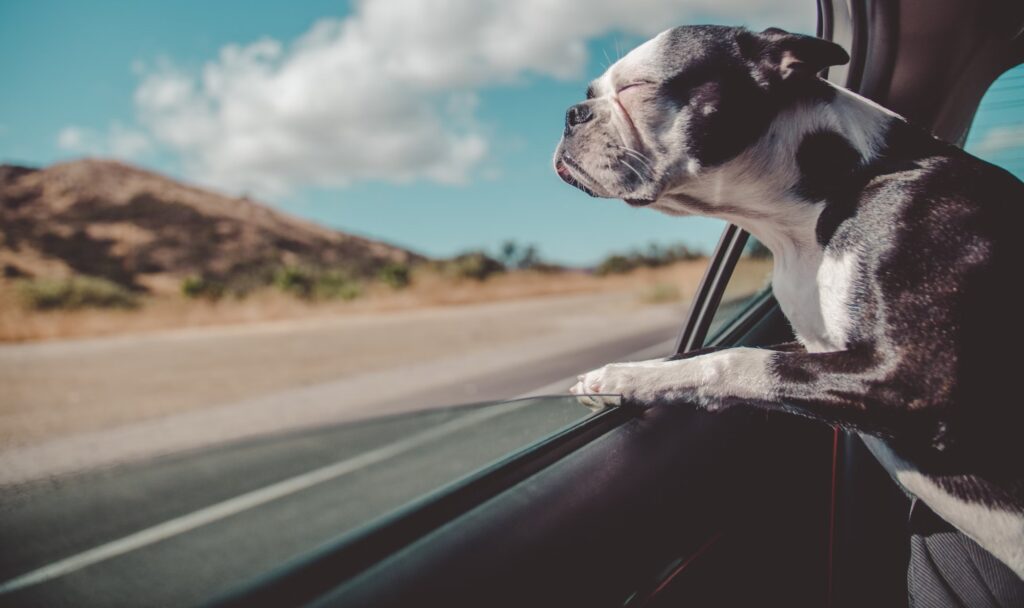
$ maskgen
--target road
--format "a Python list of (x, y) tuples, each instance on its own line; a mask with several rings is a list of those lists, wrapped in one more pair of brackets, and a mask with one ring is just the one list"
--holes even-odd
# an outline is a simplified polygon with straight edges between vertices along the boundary
[[(382, 395), (373, 405), (373, 414), (421, 411), (402, 416), (370, 417), (363, 408), (332, 423), (298, 424), (270, 433), (258, 423), (246, 430), (238, 407), (186, 413), (176, 417), (232, 414), (242, 433), (218, 435), (218, 442), (177, 443), (164, 454), (158, 449), (144, 458), (127, 458), (131, 451), (77, 470), (60, 470), (48, 477), (17, 459), (2, 461), (23, 475), (4, 486), (0, 508), (0, 604), (23, 606), (186, 606), (202, 602), (450, 481), (589, 413), (570, 399), (531, 401), (509, 407), (432, 410), (433, 406), (476, 400), (502, 399), (535, 391), (564, 391), (571, 377), (609, 361), (659, 356), (669, 352), (679, 317), (667, 314), (659, 322), (608, 332), (608, 339), (593, 335), (574, 348), (549, 351), (545, 356), (494, 358), (482, 350), (474, 367), (448, 358), (401, 372), (412, 379), (461, 365), (464, 371), (410, 392), (408, 385), (390, 394), (383, 385), (385, 369), (343, 380), (354, 384), (369, 376)], [(328, 383), (329, 390), (317, 386), (276, 393), (275, 408), (290, 394), (311, 401), (313, 412), (323, 400), (345, 400), (344, 384)], [(43, 459), (54, 442), (20, 451)], [(253, 412), (268, 406), (255, 397), (245, 403)], [(192, 426), (207, 419), (186, 418)], [(75, 436), (57, 440), (74, 445)]]

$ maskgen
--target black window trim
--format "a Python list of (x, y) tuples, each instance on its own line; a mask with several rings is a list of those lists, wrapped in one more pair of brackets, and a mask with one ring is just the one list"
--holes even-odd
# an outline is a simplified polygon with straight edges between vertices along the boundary
[(748, 233), (733, 224), (728, 224), (724, 230), (689, 310), (677, 343), (675, 353), (680, 354), (702, 347), (715, 314), (721, 301), (722, 296), (738, 260), (749, 237)]

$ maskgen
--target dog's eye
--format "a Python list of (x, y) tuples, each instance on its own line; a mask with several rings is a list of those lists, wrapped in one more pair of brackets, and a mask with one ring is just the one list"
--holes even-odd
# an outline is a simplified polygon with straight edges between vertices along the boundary
[(616, 94), (619, 95), (628, 90), (634, 89), (651, 84), (651, 83), (644, 81), (640, 81), (638, 82), (632, 82), (625, 85), (617, 89)]

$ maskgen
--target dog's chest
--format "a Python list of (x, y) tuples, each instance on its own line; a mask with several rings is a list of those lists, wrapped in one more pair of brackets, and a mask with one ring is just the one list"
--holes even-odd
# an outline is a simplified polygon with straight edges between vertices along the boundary
[(852, 253), (842, 254), (827, 254), (820, 250), (776, 258), (773, 276), (773, 290), (783, 312), (790, 322), (797, 337), (805, 346), (809, 352), (823, 352), (841, 350), (846, 347), (852, 324), (851, 313), (851, 303), (854, 280), (857, 269), (856, 258)]

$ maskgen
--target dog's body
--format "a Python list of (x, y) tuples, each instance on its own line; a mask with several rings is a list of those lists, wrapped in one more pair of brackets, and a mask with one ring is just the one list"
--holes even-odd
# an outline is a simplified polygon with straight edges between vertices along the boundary
[(860, 431), (882, 463), (904, 487), (1024, 578), (1024, 406), (1015, 374), (1022, 334), (1013, 297), (1024, 245), (1015, 241), (1024, 226), (1024, 185), (1013, 176), (915, 128), (884, 108), (817, 78), (818, 70), (847, 61), (846, 53), (832, 43), (771, 29), (759, 34), (736, 28), (700, 26), (671, 29), (625, 56), (592, 84), (587, 101), (570, 109), (555, 160), (556, 171), (566, 181), (596, 196), (613, 197), (675, 215), (701, 214), (725, 219), (750, 231), (774, 253), (773, 290), (800, 343), (768, 349), (735, 348), (674, 360), (609, 365), (582, 376), (572, 391), (578, 395), (619, 394), (637, 403), (693, 402), (711, 411), (742, 403), (799, 414)]

